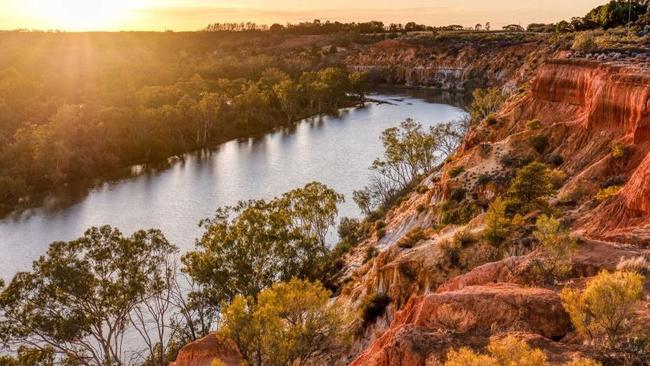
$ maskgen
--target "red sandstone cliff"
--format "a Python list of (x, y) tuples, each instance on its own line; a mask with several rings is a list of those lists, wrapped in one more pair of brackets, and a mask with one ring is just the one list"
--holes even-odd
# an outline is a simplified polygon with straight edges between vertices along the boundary
[[(568, 219), (581, 241), (579, 251), (572, 259), (572, 276), (578, 283), (604, 269), (614, 270), (619, 259), (650, 255), (650, 251), (633, 243), (649, 243), (650, 236), (650, 69), (631, 63), (610, 64), (580, 60), (553, 60), (542, 66), (527, 93), (513, 97), (498, 116), (505, 124), (497, 130), (477, 127), (470, 134), (452, 166), (463, 166), (465, 170), (458, 179), (450, 179), (444, 174), (426, 181), (431, 190), (425, 195), (414, 194), (388, 216), (388, 241), (381, 243), (382, 253), (372, 264), (359, 267), (353, 277), (355, 282), (341, 298), (351, 304), (367, 294), (378, 292), (389, 294), (397, 303), (386, 311), (385, 319), (389, 323), (379, 323), (365, 336), (368, 346), (360, 353), (352, 365), (441, 365), (449, 348), (464, 346), (481, 349), (494, 334), (515, 334), (546, 351), (552, 364), (560, 364), (585, 351), (568, 336), (571, 326), (557, 296), (559, 288), (537, 288), (533, 266), (534, 260), (544, 260), (544, 255), (537, 251), (478, 266), (466, 274), (446, 273), (446, 283), (437, 251), (441, 243), (462, 230), (479, 232), (484, 222), (480, 215), (466, 227), (450, 228), (425, 240), (412, 249), (405, 250), (395, 247), (395, 241), (409, 228), (428, 225), (431, 213), (418, 214), (413, 207), (424, 202), (434, 208), (442, 202), (452, 187), (461, 183), (471, 191), (473, 176), (506, 169), (499, 160), (510, 153), (529, 154), (528, 138), (536, 134), (548, 134), (553, 154), (561, 155), (564, 161), (560, 167), (567, 175), (556, 200), (579, 190), (574, 209), (567, 212)], [(599, 204), (593, 198), (604, 182), (616, 176), (623, 178), (623, 187), (619, 194)], [(612, 158), (611, 145), (614, 140), (627, 145), (624, 158)], [(531, 131), (526, 124), (533, 119), (541, 120), (542, 130)], [(455, 331), (449, 332), (449, 318), (463, 320)], [(492, 147), (488, 154), (479, 154), (478, 150), (487, 143)]]

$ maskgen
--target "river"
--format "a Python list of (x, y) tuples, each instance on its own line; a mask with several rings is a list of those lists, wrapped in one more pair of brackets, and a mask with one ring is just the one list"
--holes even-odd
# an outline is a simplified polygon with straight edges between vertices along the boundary
[(163, 169), (140, 169), (134, 167), (132, 176), (48, 197), (40, 207), (13, 213), (0, 220), (0, 278), (10, 280), (16, 272), (30, 270), (32, 261), (45, 253), (50, 243), (59, 240), (71, 240), (80, 236), (88, 227), (108, 224), (118, 228), (127, 235), (140, 228), (160, 228), (169, 240), (183, 251), (190, 250), (201, 233), (198, 221), (211, 216), (217, 207), (234, 204), (239, 200), (270, 198), (313, 181), (323, 182), (345, 196), (346, 202), (340, 206), (340, 216), (358, 216), (359, 212), (351, 198), (353, 190), (361, 188), (368, 182), (368, 165), (383, 152), (379, 137), (384, 129), (397, 125), (406, 118), (412, 118), (428, 126), (460, 118), (465, 114), (464, 110), (445, 98), (422, 91), (393, 90), (373, 94), (372, 98), (386, 103), (369, 103), (364, 107), (343, 109), (338, 116), (323, 116), (303, 120), (293, 128), (268, 134), (262, 137), (228, 142), (213, 149), (189, 153), (171, 163)]

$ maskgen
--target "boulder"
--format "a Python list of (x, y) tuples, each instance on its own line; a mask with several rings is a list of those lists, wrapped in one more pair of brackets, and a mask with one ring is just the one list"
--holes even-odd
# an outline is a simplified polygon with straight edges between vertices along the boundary
[(224, 366), (241, 366), (243, 359), (235, 343), (230, 340), (215, 334), (211, 334), (203, 338), (195, 341), (184, 346), (179, 352), (175, 362), (171, 363), (170, 366), (210, 366), (214, 360), (220, 360)]

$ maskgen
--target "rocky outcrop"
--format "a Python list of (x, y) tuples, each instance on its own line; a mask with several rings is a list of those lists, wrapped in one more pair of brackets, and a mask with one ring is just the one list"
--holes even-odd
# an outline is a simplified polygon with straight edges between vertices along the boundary
[(170, 366), (211, 366), (214, 360), (221, 361), (223, 366), (241, 366), (243, 359), (236, 345), (230, 340), (215, 334), (210, 335), (186, 345), (179, 352), (175, 362), (171, 363)]
[[(650, 70), (639, 68), (636, 64), (609, 63), (572, 59), (560, 59), (547, 62), (539, 70), (528, 91), (511, 99), (499, 113), (500, 126), (474, 128), (452, 165), (464, 167), (464, 172), (455, 180), (442, 173), (429, 186), (428, 203), (434, 207), (445, 200), (446, 194), (458, 180), (467, 181), (482, 174), (505, 170), (502, 161), (506, 156), (540, 156), (530, 147), (529, 138), (542, 133), (548, 137), (552, 148), (546, 155), (555, 154), (564, 158), (559, 167), (567, 176), (555, 200), (560, 205), (560, 198), (579, 191), (574, 208), (566, 210), (565, 220), (581, 238), (578, 252), (571, 258), (572, 270), (569, 276), (578, 284), (602, 270), (615, 270), (620, 259), (650, 255), (649, 250), (632, 244), (650, 238)], [(351, 296), (376, 292), (386, 293), (395, 299), (395, 307), (389, 309), (385, 318), (391, 325), (376, 328), (369, 346), (354, 361), (353, 365), (429, 365), (442, 363), (448, 349), (462, 346), (481, 349), (494, 334), (520, 332), (529, 343), (546, 351), (553, 364), (566, 361), (581, 351), (575, 341), (557, 342), (570, 332), (571, 325), (557, 294), (561, 287), (537, 288), (539, 280), (535, 264), (548, 259), (538, 250), (478, 266), (467, 273), (445, 273), (453, 277), (447, 280), (442, 275), (440, 243), (462, 230), (480, 231), (483, 223), (478, 215), (466, 228), (450, 227), (431, 235), (429, 239), (408, 250), (397, 249), (394, 238), (382, 242), (380, 257), (353, 280), (364, 292), (353, 292)], [(387, 216), (388, 228), (400, 227), (423, 197), (412, 197)], [(598, 204), (593, 197), (614, 176), (624, 185), (618, 195)], [(626, 146), (624, 158), (612, 156), (611, 145), (615, 140)], [(534, 119), (542, 121), (542, 129), (529, 129), (528, 122)], [(492, 148), (477, 154), (485, 143)], [(471, 187), (466, 184), (465, 188), (476, 193)]]
[(550, 290), (522, 287), (512, 284), (501, 283), (481, 286), (469, 286), (457, 291), (452, 291), (413, 298), (396, 316), (388, 331), (351, 364), (356, 366), (367, 365), (423, 365), (431, 359), (444, 360), (444, 354), (455, 343), (461, 343), (467, 346), (480, 344), (480, 336), (487, 340), (490, 334), (508, 331), (521, 331), (549, 338), (561, 339), (568, 332), (570, 321), (557, 294)]

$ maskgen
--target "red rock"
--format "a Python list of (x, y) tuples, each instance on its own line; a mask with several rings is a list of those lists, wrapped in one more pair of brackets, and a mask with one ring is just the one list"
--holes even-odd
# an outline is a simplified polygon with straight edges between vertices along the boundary
[(236, 345), (230, 340), (214, 334), (211, 334), (203, 338), (195, 341), (186, 345), (180, 350), (176, 359), (170, 366), (210, 366), (213, 360), (220, 360), (226, 366), (241, 366), (243, 359)]
[(440, 316), (442, 307), (464, 314), (461, 344), (475, 344), (477, 336), (483, 335), (483, 339), (496, 332), (515, 331), (523, 331), (549, 338), (561, 338), (568, 332), (570, 321), (557, 294), (550, 290), (535, 288), (525, 288), (517, 285), (501, 283), (481, 286), (470, 286), (457, 291), (425, 295), (411, 299), (402, 311), (397, 313), (393, 322), (388, 330), (351, 364), (355, 366), (368, 365), (423, 365), (431, 361), (432, 352), (438, 354), (438, 362), (450, 345)]

